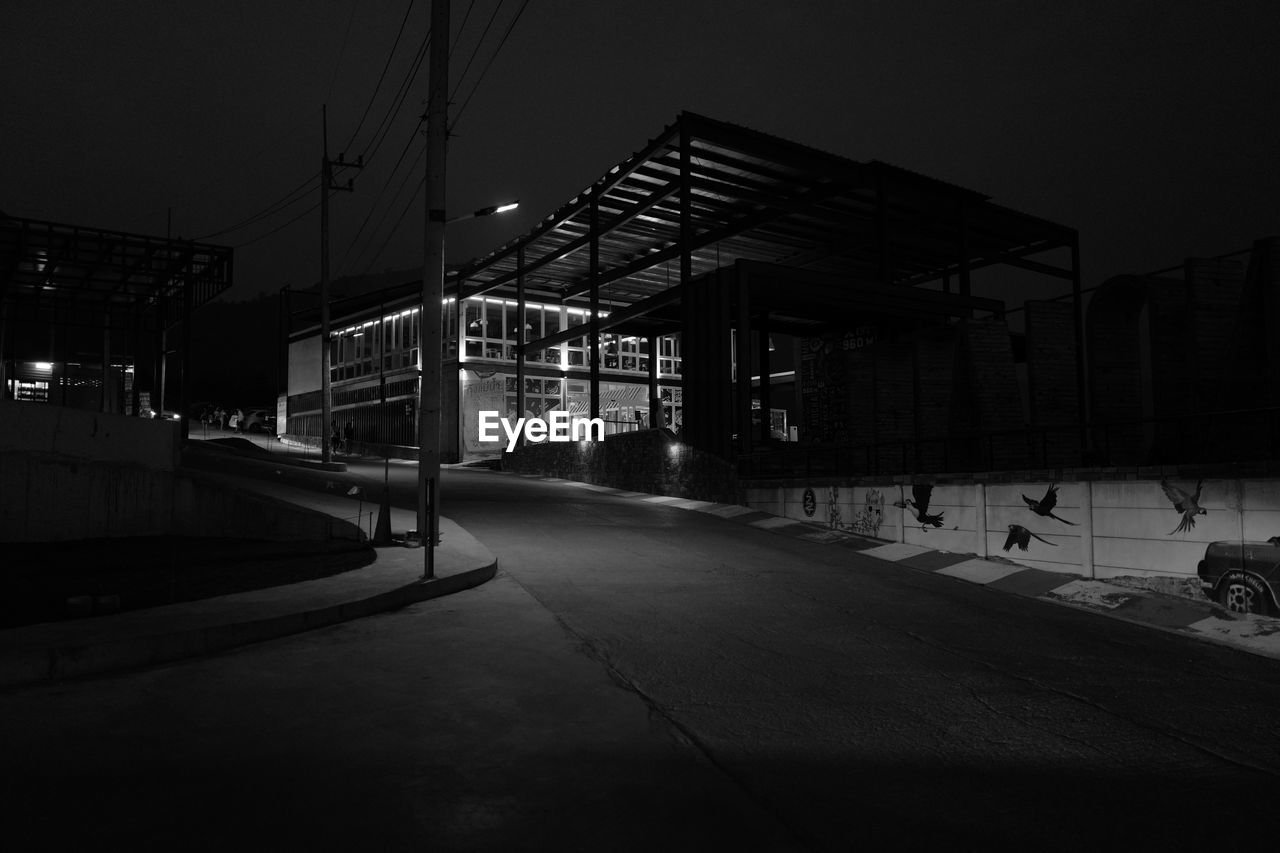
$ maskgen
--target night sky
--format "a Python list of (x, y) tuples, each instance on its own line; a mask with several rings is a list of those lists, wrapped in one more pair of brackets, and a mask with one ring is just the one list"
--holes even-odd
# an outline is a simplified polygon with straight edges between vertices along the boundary
[[(515, 197), (523, 203), (517, 214), (451, 225), (445, 252), (452, 263), (482, 255), (529, 229), (688, 109), (858, 160), (879, 159), (988, 194), (998, 203), (1080, 228), (1085, 286), (1117, 273), (1145, 271), (1247, 247), (1256, 237), (1279, 233), (1280, 17), (1269, 2), (728, 2), (584, 0), (453, 0), (449, 215)], [(318, 183), (322, 104), (328, 104), (329, 153), (365, 154), (370, 164), (352, 177), (357, 191), (333, 195), (333, 275), (421, 266), (423, 201), (409, 201), (423, 171), (418, 121), (427, 91), (426, 62), (380, 144), (375, 137), (428, 29), (430, 2), (160, 2), (94, 3), (9, 2), (0, 36), (0, 74), (6, 83), (0, 115), (0, 210), (13, 216), (164, 235), (171, 208), (173, 234), (236, 246), (234, 299), (312, 284), (319, 271)], [(238, 230), (217, 234), (260, 213), (296, 188), (302, 200)]]

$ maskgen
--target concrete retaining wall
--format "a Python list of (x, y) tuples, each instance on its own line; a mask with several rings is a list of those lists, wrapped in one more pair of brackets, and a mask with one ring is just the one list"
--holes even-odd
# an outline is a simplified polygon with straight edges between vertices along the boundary
[[(1159, 479), (1059, 482), (1053, 516), (1039, 515), (1022, 499), (1043, 500), (1050, 481), (1026, 482), (935, 484), (930, 495), (929, 514), (942, 513), (942, 526), (923, 528), (912, 510), (895, 507), (893, 503), (912, 498), (912, 487), (894, 482), (771, 486), (743, 484), (745, 505), (787, 517), (880, 538), (954, 552), (1003, 557), (1029, 567), (1102, 578), (1124, 575), (1194, 576), (1210, 542), (1263, 542), (1280, 534), (1280, 481), (1273, 479), (1205, 479), (1198, 503), (1206, 512), (1194, 516), (1194, 526), (1178, 531), (1183, 517), (1174, 508)], [(1194, 495), (1198, 480), (1176, 477), (1167, 480), (1170, 486)], [(1011, 524), (1029, 531), (1025, 552), (1016, 542), (1008, 544)]]
[(224, 484), (205, 481), (199, 475), (159, 471), (138, 466), (91, 463), (31, 454), (0, 453), (0, 542), (62, 541), (117, 537), (173, 535), (295, 541), (358, 537), (354, 525)]
[(102, 413), (42, 404), (0, 401), (0, 453), (31, 453), (76, 460), (137, 465), (147, 468), (172, 471), (176, 468), (180, 446), (180, 424), (176, 422)]
[(247, 491), (176, 471), (180, 438), (178, 423), (83, 411), (39, 404), (0, 402), (0, 543), (79, 540), (115, 537), (180, 535), (292, 541), (358, 537), (355, 526)]

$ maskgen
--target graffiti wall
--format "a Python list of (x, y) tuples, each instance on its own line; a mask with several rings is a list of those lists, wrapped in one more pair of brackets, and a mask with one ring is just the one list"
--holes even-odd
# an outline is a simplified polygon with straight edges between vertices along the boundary
[(1280, 577), (1280, 480), (1195, 480), (1168, 478), (1157, 480), (975, 484), (918, 484), (828, 485), (746, 489), (746, 505), (779, 515), (890, 542), (904, 542), (937, 550), (1002, 557), (1030, 567), (1101, 578), (1128, 575), (1196, 576), (1199, 563), (1211, 552), (1241, 554), (1250, 559), (1271, 561)]
[(975, 544), (979, 538), (978, 498), (975, 493), (981, 488), (973, 485), (931, 485), (926, 483), (912, 486), (893, 486), (895, 512), (901, 514), (903, 533), (901, 541), (934, 549), (960, 553), (975, 552)]
[(984, 487), (986, 526), (986, 555), (999, 555), (1030, 567), (1078, 574), (1083, 561), (1082, 538), (1088, 528), (1082, 503), (1082, 493), (1091, 483), (1029, 483), (989, 484)]

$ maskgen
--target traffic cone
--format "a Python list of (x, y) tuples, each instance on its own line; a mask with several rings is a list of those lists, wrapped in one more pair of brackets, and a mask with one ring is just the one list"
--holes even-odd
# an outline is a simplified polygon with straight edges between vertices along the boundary
[(391, 522), (390, 515), (391, 511), (389, 491), (384, 489), (379, 509), (379, 514), (373, 539), (373, 545), (388, 545), (392, 543), (391, 532)]

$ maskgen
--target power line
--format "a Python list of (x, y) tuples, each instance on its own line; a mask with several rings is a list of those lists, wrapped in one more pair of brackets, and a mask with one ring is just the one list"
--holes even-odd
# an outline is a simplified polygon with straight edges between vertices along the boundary
[(288, 226), (296, 222), (316, 210), (320, 207), (320, 202), (316, 201), (311, 207), (271, 230), (259, 236), (234, 245), (233, 248), (240, 248), (260, 241), (278, 232)]
[(349, 150), (357, 137), (376, 99), (404, 32), (409, 16), (414, 4), (414, 0), (409, 0), (407, 7), (398, 29), (397, 34), (369, 100), (363, 112), (357, 125), (344, 149)]
[(487, 72), (502, 49), (530, 0), (523, 0), (522, 4), (509, 25), (497, 47), (482, 70), (480, 75), (467, 98), (458, 109), (453, 118), (453, 127), (455, 127), (458, 121), (478, 89)]
[[(231, 167), (233, 171), (241, 169), (253, 160), (260, 156), (271, 146), (278, 142), (286, 136), (296, 132), (304, 123), (313, 120), (317, 111), (311, 110), (298, 116), (285, 130), (268, 138), (259, 148)], [(208, 182), (192, 193), (188, 197), (202, 196), (208, 189), (218, 184), (226, 184), (225, 174), (216, 173)]]
[(465, 78), (483, 43), (485, 38), (502, 7), (504, 0), (499, 0), (483, 30), (476, 42), (469, 58), (458, 78), (453, 91), (449, 97), (451, 101), (455, 98)]
[[(376, 224), (369, 234), (365, 244), (356, 256), (355, 262), (366, 253), (396, 202), (399, 198), (409, 180), (414, 175), (418, 163), (425, 153), (425, 146), (420, 146), (419, 151), (409, 169), (406, 173), (396, 191), (384, 209)], [(391, 229), (392, 235), (397, 230), (405, 214), (402, 212)], [(419, 177), (419, 183), (415, 191), (415, 198), (425, 179)]]
[(311, 188), (311, 184), (320, 176), (317, 171), (283, 196), (257, 212), (225, 228), (194, 238), (201, 240), (215, 237), (244, 228), (293, 205), (302, 199)]
[(474, 6), (475, 0), (471, 0), (468, 4), (467, 9), (459, 26), (458, 33), (450, 47), (450, 54), (452, 54), (456, 49), (472, 10)]
[(424, 174), (410, 199), (401, 212), (395, 223), (384, 241), (366, 267), (365, 272), (371, 271), (374, 265), (398, 230), (405, 216), (414, 204), (426, 183), (426, 176)]
[(358, 4), (358, 0), (353, 0), (350, 12), (337, 59), (332, 73), (325, 99), (325, 104), (329, 101), (333, 90), (349, 38), (356, 11)]
[[(338, 265), (340, 273), (345, 270), (346, 261), (359, 240), (394, 177), (418, 134), (416, 124), (414, 129), (402, 150), (399, 158), (371, 204), (367, 213), (345, 251), (341, 260)], [(389, 204), (394, 204), (408, 179), (412, 174), (425, 149), (420, 147), (418, 153)], [(385, 218), (386, 211), (370, 235), (370, 241)], [(356, 256), (355, 261), (359, 260), (360, 254), (367, 250), (367, 246)]]
[(432, 33), (428, 30), (419, 47), (409, 71), (405, 76), (394, 98), (374, 132), (373, 140), (361, 153), (367, 161), (372, 160), (382, 143), (399, 113), (426, 56)]

